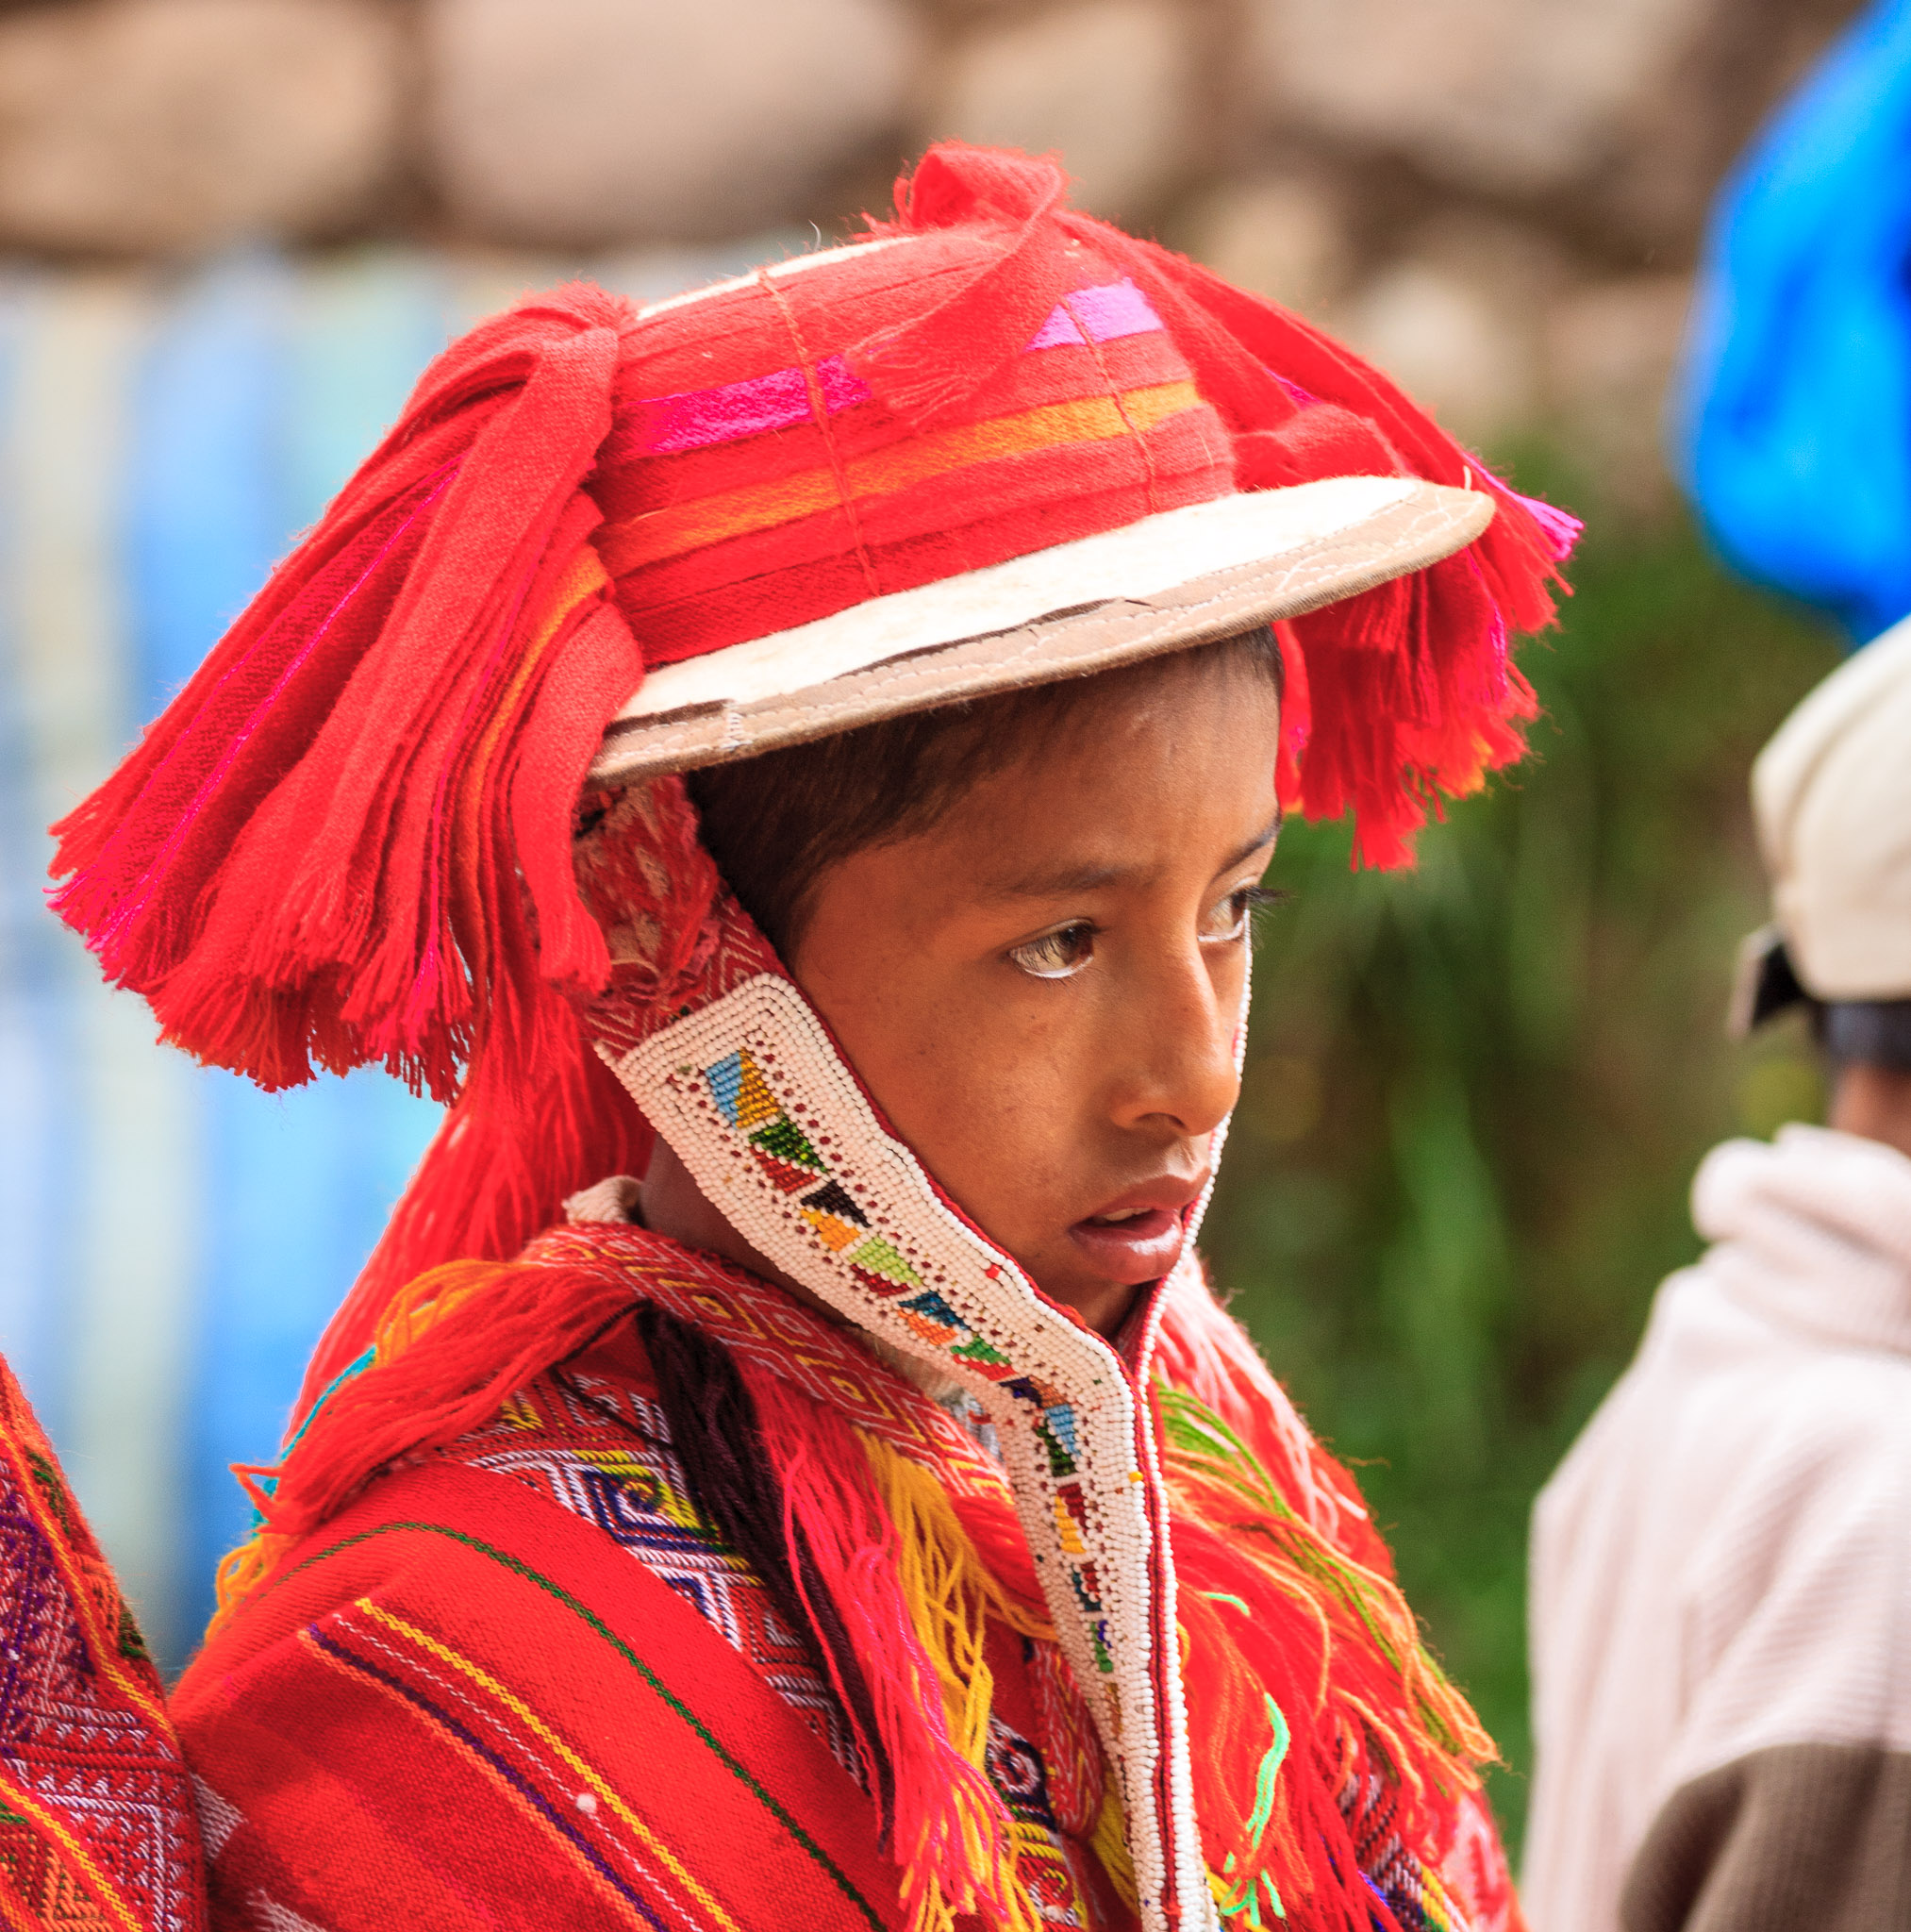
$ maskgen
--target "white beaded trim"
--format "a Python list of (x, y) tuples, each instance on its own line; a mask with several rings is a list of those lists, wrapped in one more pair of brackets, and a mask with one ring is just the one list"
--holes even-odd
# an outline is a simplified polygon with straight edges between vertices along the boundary
[[(777, 1266), (871, 1333), (975, 1393), (996, 1425), (1019, 1510), (1064, 1653), (1085, 1691), (1122, 1789), (1143, 1925), (1152, 1932), (1216, 1924), (1194, 1814), (1180, 1678), (1172, 1557), (1150, 1526), (1167, 1517), (1149, 1415), (1114, 1349), (1044, 1303), (1017, 1266), (943, 1199), (911, 1151), (885, 1129), (802, 992), (788, 978), (762, 973), (607, 1060), (723, 1217)], [(1138, 1360), (1145, 1375), (1159, 1296)]]

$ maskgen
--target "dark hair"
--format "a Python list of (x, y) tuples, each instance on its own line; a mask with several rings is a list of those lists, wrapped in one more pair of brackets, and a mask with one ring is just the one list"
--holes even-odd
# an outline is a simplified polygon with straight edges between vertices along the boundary
[(812, 890), (824, 869), (868, 848), (931, 830), (980, 778), (1001, 771), (1055, 736), (1118, 680), (1145, 679), (1171, 664), (1245, 665), (1282, 688), (1282, 658), (1271, 628), (1262, 625), (1212, 643), (1106, 672), (967, 700), (687, 774), (688, 789), (701, 817), (703, 840), (732, 890), (773, 945), (786, 954), (800, 933)]

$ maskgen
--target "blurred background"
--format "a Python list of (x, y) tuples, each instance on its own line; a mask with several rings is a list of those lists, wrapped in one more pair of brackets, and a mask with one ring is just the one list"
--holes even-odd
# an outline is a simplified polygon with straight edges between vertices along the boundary
[(47, 824), (100, 779), (395, 413), (413, 376), (454, 331), (521, 292), (579, 270), (646, 299), (840, 239), (928, 140), (948, 135), (1061, 153), (1086, 207), (1163, 240), (1343, 333), (1518, 481), (1587, 518), (1571, 606), (1524, 658), (1546, 708), (1530, 764), (1425, 836), (1415, 875), (1357, 876), (1337, 828), (1290, 830), (1273, 874), (1297, 896), (1264, 930), (1250, 1080), (1208, 1239), (1218, 1274), (1321, 1432), (1359, 1467), (1436, 1643), (1505, 1748), (1494, 1797), (1517, 1840), (1527, 1759), (1522, 1610), (1525, 1516), (1535, 1490), (1630, 1353), (1657, 1279), (1696, 1252), (1684, 1200), (1693, 1164), (1714, 1140), (1817, 1113), (1817, 1075), (1798, 1033), (1729, 1049), (1720, 1024), (1735, 941), (1764, 916), (1744, 795), (1750, 755), (1840, 651), (1828, 627), (1728, 580), (1692, 531), (1662, 455), (1662, 416), (1708, 203), (1736, 153), (1854, 10), (1845, 0), (0, 0), (0, 1341), (47, 1423), (165, 1660), (182, 1661), (208, 1607), (211, 1566), (247, 1522), (226, 1464), (271, 1459), (302, 1360), (432, 1127), (432, 1109), (371, 1074), (271, 1100), (157, 1048), (143, 1006), (103, 991), (82, 949), (41, 908)]

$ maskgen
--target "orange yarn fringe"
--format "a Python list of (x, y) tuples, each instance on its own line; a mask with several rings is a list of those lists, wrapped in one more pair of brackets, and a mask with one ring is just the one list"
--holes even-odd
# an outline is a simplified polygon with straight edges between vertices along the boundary
[(1378, 1778), (1394, 1791), (1393, 1828), (1408, 1848), (1450, 1843), (1461, 1797), (1478, 1787), (1477, 1764), (1495, 1760), (1495, 1748), (1467, 1702), (1426, 1651), (1415, 1618), (1392, 1578), (1348, 1555), (1301, 1518), (1232, 1428), (1193, 1397), (1163, 1386), (1156, 1391), (1165, 1475), (1171, 1491), (1187, 1696), (1193, 1737), (1196, 1810), (1222, 1918), (1253, 1928), (1305, 1901), (1312, 1923), (1366, 1932), (1374, 1901), (1362, 1892), (1341, 1803)]

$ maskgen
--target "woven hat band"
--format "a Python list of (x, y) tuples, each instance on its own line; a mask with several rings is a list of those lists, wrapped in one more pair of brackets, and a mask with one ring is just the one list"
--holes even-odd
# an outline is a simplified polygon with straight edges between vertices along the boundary
[[(1136, 523), (1150, 514), (1231, 494), (1236, 486), (1233, 441), (1147, 294), (1117, 265), (1054, 234), (1042, 281), (1061, 291), (1005, 357), (984, 345), (979, 381), (953, 385), (936, 414), (915, 419), (887, 402), (857, 368), (878, 357), (892, 325), (921, 313), (925, 296), (988, 277), (1010, 251), (998, 235), (970, 231), (899, 237), (889, 244), (794, 262), (645, 318), (624, 339), (614, 431), (590, 486), (607, 520), (595, 542), (649, 666), (671, 663), (828, 616), (856, 604)], [(669, 388), (688, 373), (697, 388)]]

